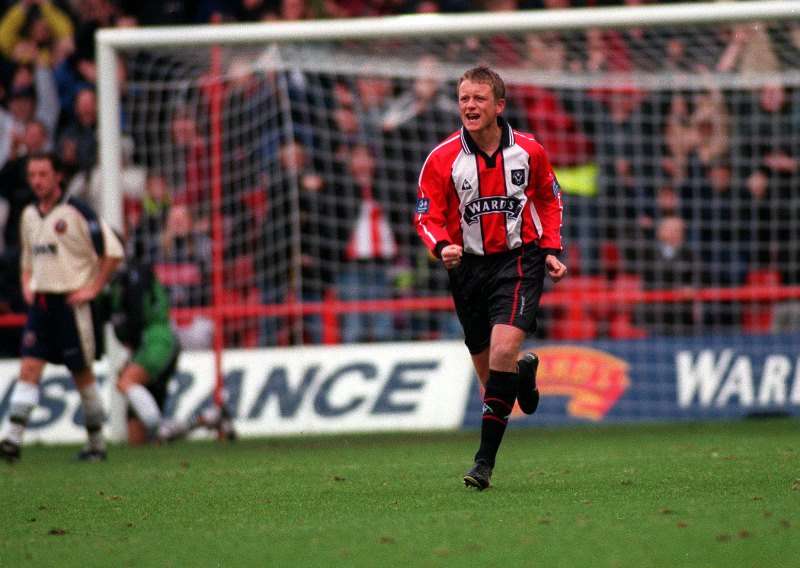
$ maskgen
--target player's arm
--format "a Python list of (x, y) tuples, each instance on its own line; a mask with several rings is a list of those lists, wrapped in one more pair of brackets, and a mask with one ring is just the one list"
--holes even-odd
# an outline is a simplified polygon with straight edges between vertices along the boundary
[(98, 256), (98, 269), (93, 280), (83, 287), (77, 290), (68, 296), (68, 302), (73, 305), (91, 301), (95, 298), (109, 281), (122, 260), (124, 254), (121, 242), (107, 224), (100, 219), (95, 222), (88, 222), (90, 239)]
[(542, 233), (539, 237), (539, 247), (549, 254), (557, 256), (561, 253), (562, 248), (561, 239), (562, 211), (561, 190), (548, 159), (543, 149), (539, 145), (539, 151), (536, 156), (534, 175), (533, 202), (542, 225)]
[(441, 162), (431, 153), (423, 166), (420, 174), (416, 207), (414, 217), (414, 225), (425, 246), (438, 258), (442, 259), (443, 251), (447, 248), (446, 257), (456, 248), (460, 249), (459, 245), (454, 245), (446, 227), (447, 185), (451, 181), (443, 174)]
[(562, 249), (561, 232), (563, 208), (561, 198), (561, 190), (548, 158), (541, 146), (536, 165), (536, 175), (534, 193), (534, 203), (542, 225), (542, 233), (539, 239), (539, 246), (545, 253), (545, 265), (548, 275), (555, 283), (565, 276), (567, 269), (558, 257)]
[(96, 276), (90, 283), (74, 292), (68, 296), (68, 302), (73, 305), (88, 302), (94, 300), (111, 278), (120, 263), (122, 258), (105, 256), (99, 259), (99, 268)]
[(32, 305), (34, 301), (34, 294), (30, 287), (31, 275), (31, 270), (21, 270), (21, 287), (24, 299), (28, 305)]
[(34, 301), (34, 294), (31, 288), (32, 268), (32, 251), (29, 238), (28, 239), (29, 231), (27, 228), (27, 223), (28, 213), (26, 208), (23, 213), (20, 225), (20, 241), (21, 245), (20, 266), (21, 289), (23, 294), (24, 299), (28, 305), (32, 305)]

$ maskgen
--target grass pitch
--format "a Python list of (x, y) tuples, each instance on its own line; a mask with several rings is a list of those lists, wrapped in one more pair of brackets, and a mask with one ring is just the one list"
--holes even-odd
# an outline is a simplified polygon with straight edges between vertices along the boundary
[(655, 566), (762, 567), (798, 566), (800, 552), (800, 422), (790, 419), (728, 423), (509, 430), (490, 489), (481, 493), (462, 487), (461, 478), (477, 445), (477, 433), (327, 437), (239, 441), (234, 444), (188, 442), (160, 448), (112, 447), (107, 464), (80, 464), (71, 461), (76, 447), (25, 447), (22, 462), (10, 467), (0, 463), (0, 566), (443, 566), (644, 567)]

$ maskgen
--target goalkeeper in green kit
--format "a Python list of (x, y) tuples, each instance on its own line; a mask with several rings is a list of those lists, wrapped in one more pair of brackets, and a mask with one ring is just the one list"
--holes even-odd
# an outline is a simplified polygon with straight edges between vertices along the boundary
[(100, 301), (101, 310), (111, 321), (116, 336), (130, 351), (130, 357), (120, 372), (116, 386), (128, 401), (128, 439), (131, 444), (170, 441), (183, 437), (196, 427), (204, 427), (217, 430), (221, 437), (230, 438), (234, 436), (230, 416), (215, 405), (187, 421), (166, 420), (162, 415), (169, 381), (176, 369), (181, 350), (179, 341), (170, 324), (168, 293), (149, 267), (128, 262), (113, 278)]

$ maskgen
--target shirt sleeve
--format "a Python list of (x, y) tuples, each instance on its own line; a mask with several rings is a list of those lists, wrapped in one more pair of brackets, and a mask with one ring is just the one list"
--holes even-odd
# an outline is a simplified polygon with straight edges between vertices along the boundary
[(561, 197), (561, 190), (546, 153), (540, 145), (536, 158), (534, 202), (542, 224), (542, 231), (539, 242), (540, 248), (551, 254), (558, 254), (562, 251), (561, 232), (563, 208)]
[(114, 232), (106, 222), (100, 219), (100, 223), (104, 244), (104, 249), (103, 256), (113, 258), (124, 258), (124, 252), (122, 244), (120, 240)]
[(441, 163), (433, 153), (426, 160), (422, 168), (420, 175), (414, 219), (414, 225), (425, 246), (436, 256), (440, 258), (441, 249), (452, 241), (446, 227), (447, 187), (449, 180), (443, 175)]

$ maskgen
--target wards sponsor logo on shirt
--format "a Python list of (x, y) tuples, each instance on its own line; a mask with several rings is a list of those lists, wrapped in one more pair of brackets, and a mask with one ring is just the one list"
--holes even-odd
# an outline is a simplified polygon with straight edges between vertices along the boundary
[(49, 243), (43, 244), (36, 245), (32, 247), (32, 253), (37, 256), (42, 255), (56, 255), (58, 252), (58, 248), (57, 244), (53, 243)]
[(467, 203), (464, 210), (463, 218), (466, 223), (470, 225), (474, 224), (481, 216), (494, 213), (501, 213), (514, 219), (518, 217), (522, 208), (522, 202), (519, 198), (503, 196), (496, 196), (492, 197), (485, 197), (474, 200)]

